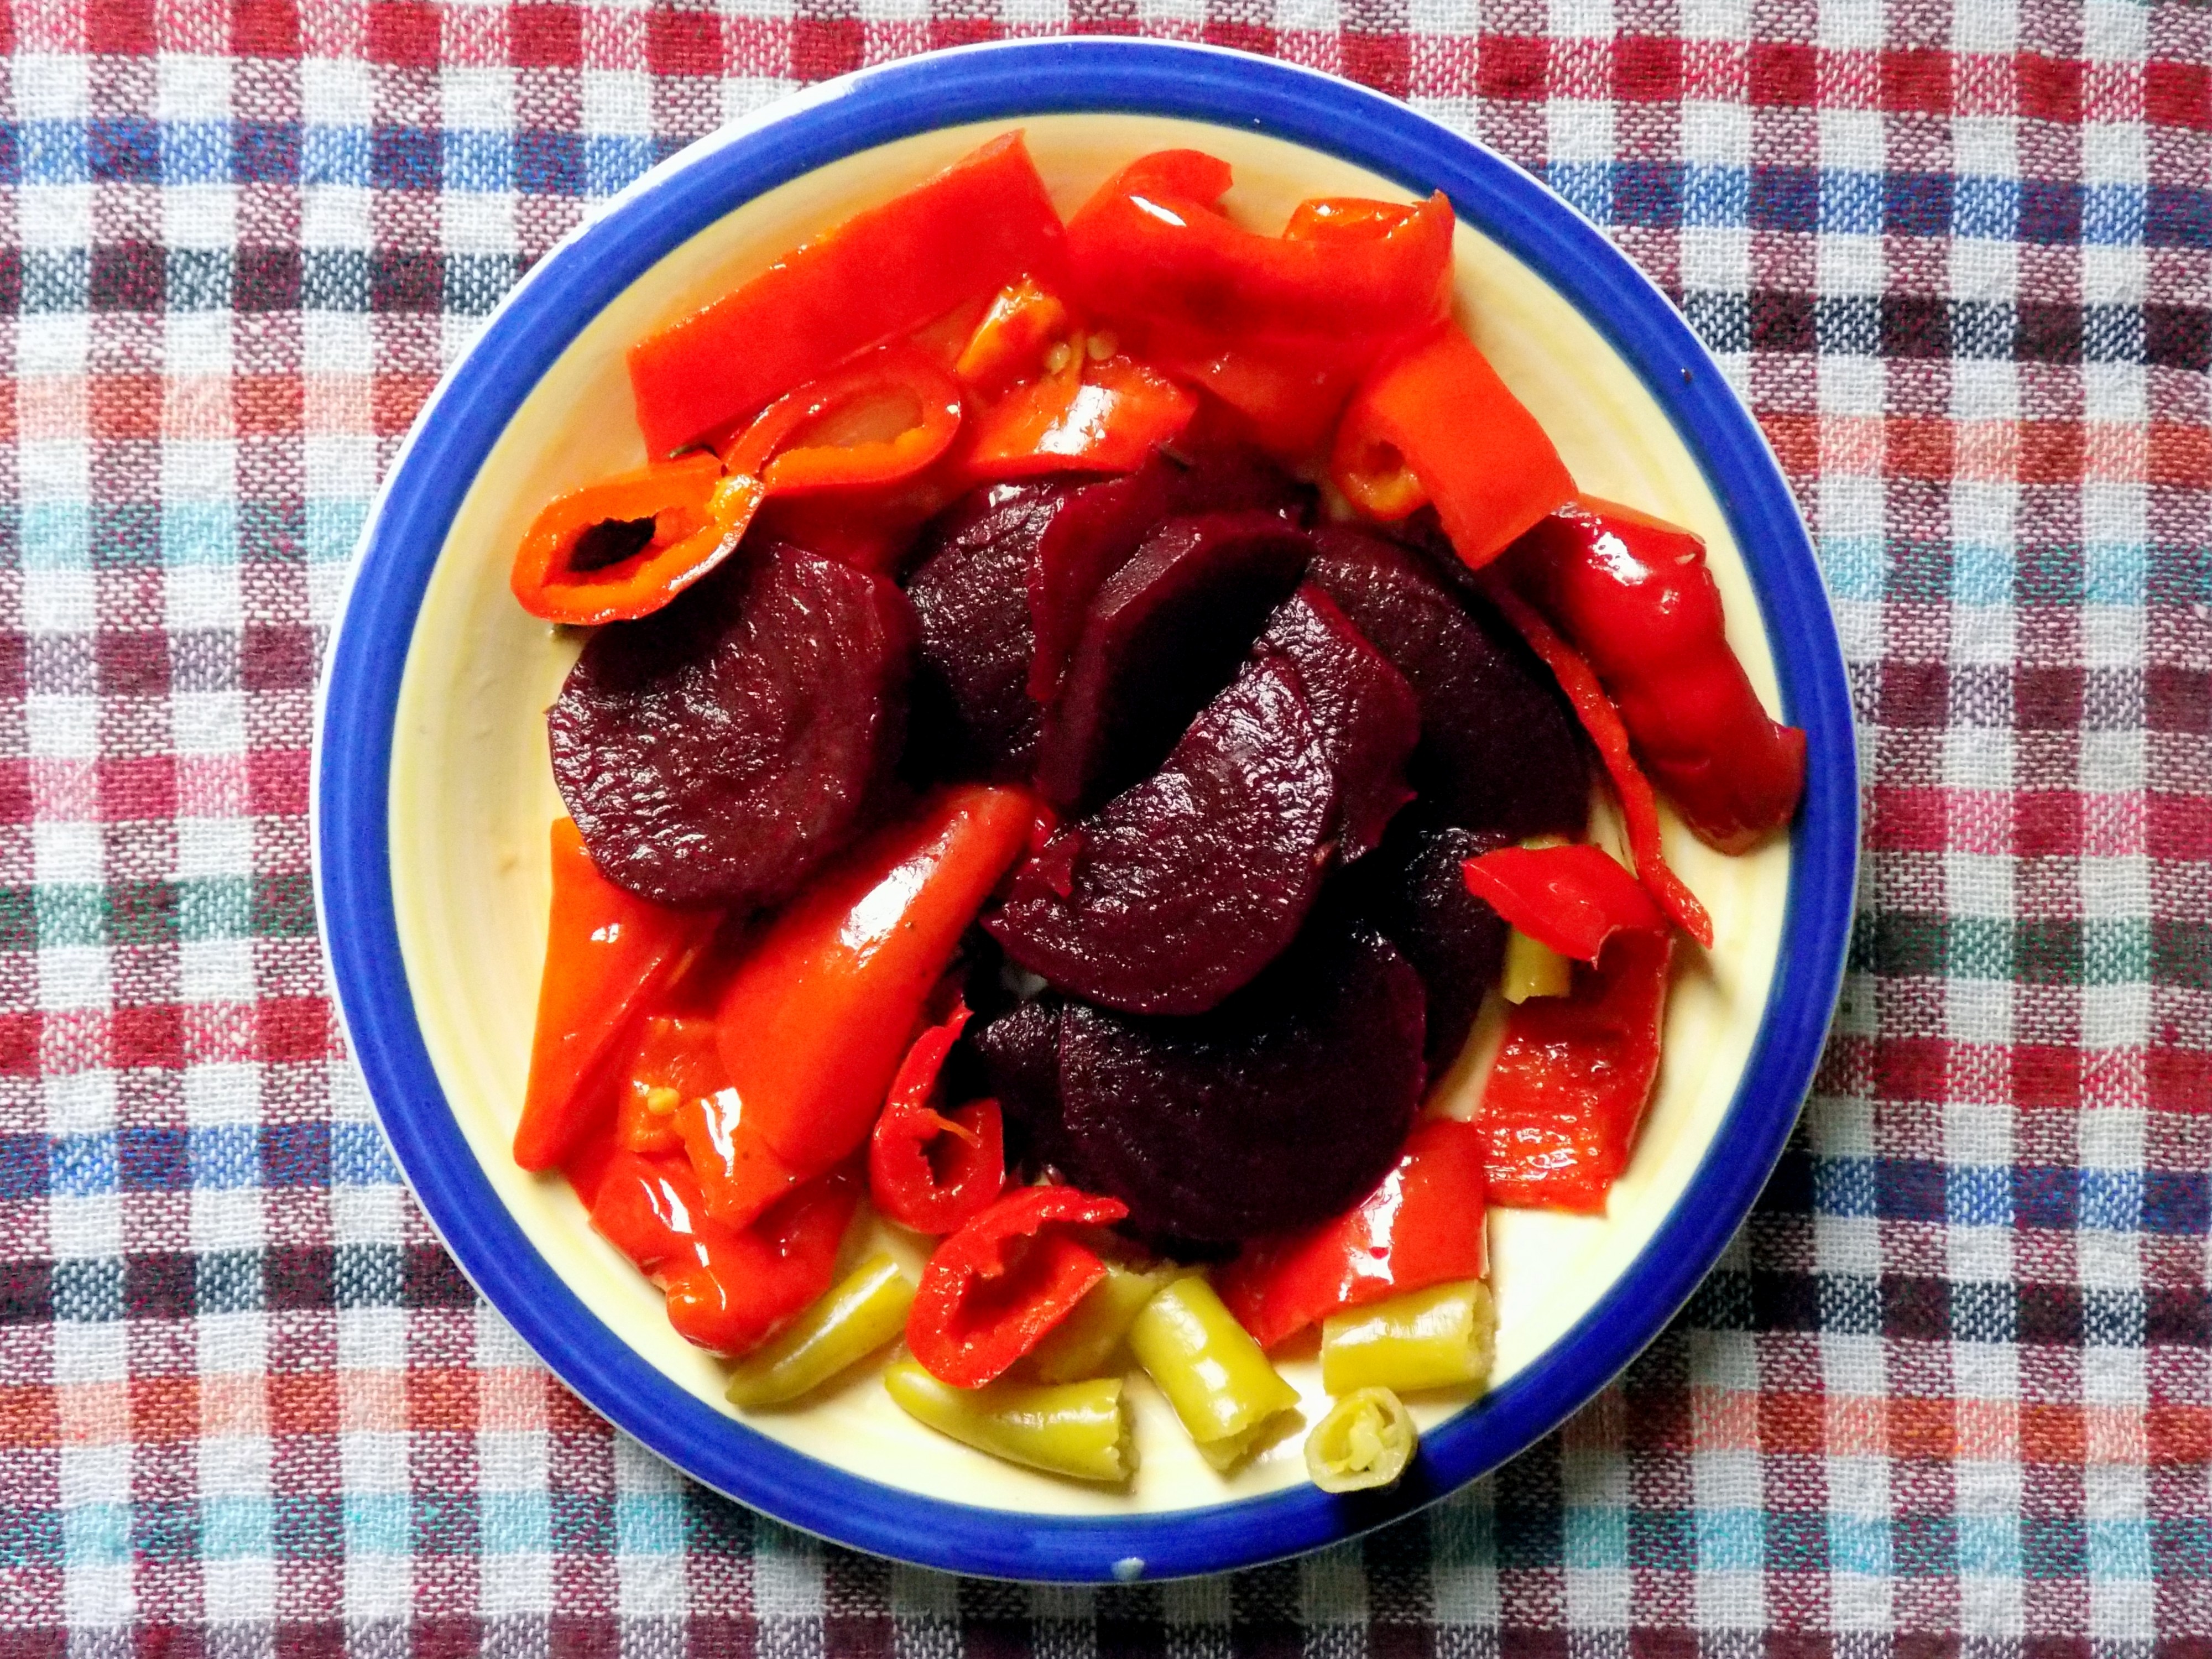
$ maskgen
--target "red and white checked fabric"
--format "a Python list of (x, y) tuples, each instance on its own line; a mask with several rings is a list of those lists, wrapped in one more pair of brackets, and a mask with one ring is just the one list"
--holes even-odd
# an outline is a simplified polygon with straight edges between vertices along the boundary
[[(1486, 1654), (2205, 1659), (2212, 1642), (2212, 10), (2200, 0), (747, 0), (736, 9), (358, 0), (0, 0), (0, 1654)], [(1869, 843), (1845, 1004), (1802, 1131), (1739, 1245), (1665, 1339), (1562, 1433), (1445, 1507), (1358, 1545), (1237, 1578), (1079, 1594), (961, 1583), (825, 1550), (693, 1489), (584, 1413), (459, 1279), (400, 1188), (337, 1042), (313, 934), (304, 809), (313, 670), (365, 505), (422, 398), (506, 286), (601, 198), (679, 145), (806, 81), (941, 44), (1073, 29), (1203, 39), (1336, 70), (1396, 94), (1547, 176), (1680, 300), (1767, 430), (1817, 534), (1863, 722)]]

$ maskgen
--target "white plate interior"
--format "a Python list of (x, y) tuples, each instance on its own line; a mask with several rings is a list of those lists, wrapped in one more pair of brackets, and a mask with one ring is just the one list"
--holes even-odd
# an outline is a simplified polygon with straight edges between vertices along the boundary
[[(540, 506), (561, 489), (642, 461), (622, 354), (654, 325), (706, 302), (812, 233), (928, 175), (1009, 124), (999, 122), (921, 135), (839, 161), (746, 204), (669, 254), (580, 332), (501, 435), (457, 514), (422, 602), (402, 688), (392, 773), (391, 866), (404, 966), (428, 1052), (453, 1112), (490, 1183), (536, 1249), (599, 1318), (665, 1376), (724, 1413), (722, 1368), (669, 1328), (658, 1292), (595, 1233), (563, 1182), (523, 1173), (507, 1154), (525, 1080), (549, 892), (545, 826), (562, 809), (550, 777), (542, 720), (576, 649), (517, 608), (506, 585), (512, 550)], [(1776, 958), (1790, 872), (1784, 843), (1737, 860), (1716, 855), (1669, 820), (1668, 854), (1712, 914), (1717, 941), (1709, 956), (1691, 948), (1670, 1000), (1662, 1074), (1635, 1158), (1601, 1218), (1497, 1212), (1489, 1224), (1500, 1320), (1498, 1381), (1529, 1364), (1588, 1311), (1650, 1240), (1682, 1194), (1727, 1109), (1756, 1033)], [(1586, 492), (1636, 505), (1704, 535), (1729, 612), (1730, 637), (1771, 709), (1778, 706), (1771, 659), (1741, 560), (1700, 469), (1635, 374), (1565, 299), (1487, 238), (1462, 225), (1455, 245), (1457, 313), (1505, 380), (1540, 419)], [(1136, 1381), (1143, 1468), (1127, 1492), (1099, 1491), (1005, 1465), (932, 1435), (899, 1413), (871, 1373), (798, 1411), (745, 1414), (755, 1429), (825, 1462), (896, 1487), (1008, 1510), (1076, 1515), (1173, 1510), (1262, 1493), (1304, 1479), (1297, 1434), (1226, 1480), (1198, 1458), (1157, 1394)], [(1204, 148), (1233, 163), (1232, 210), (1271, 229), (1298, 199), (1318, 194), (1407, 195), (1376, 175), (1285, 141), (1205, 124), (1126, 114), (1070, 114), (1027, 119), (1029, 146), (1064, 213), (1128, 157), (1171, 145)], [(1478, 1088), (1487, 1018), (1437, 1105), (1465, 1114)], [(1326, 1400), (1309, 1357), (1285, 1364), (1312, 1419)], [(1415, 1401), (1424, 1428), (1465, 1406), (1460, 1397)]]

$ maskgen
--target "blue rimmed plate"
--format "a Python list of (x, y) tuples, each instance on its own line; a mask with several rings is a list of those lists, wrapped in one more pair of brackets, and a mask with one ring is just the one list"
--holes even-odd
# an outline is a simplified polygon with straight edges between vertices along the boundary
[[(961, 1572), (1067, 1581), (1170, 1576), (1235, 1567), (1332, 1542), (1437, 1498), (1519, 1452), (1583, 1402), (1654, 1336), (1710, 1267), (1755, 1199), (1808, 1089), (1839, 983), (1856, 870), (1856, 776), (1844, 667), (1819, 574), (1785, 485), (1750, 418), (1677, 313), (1594, 228), (1528, 175), (1398, 104), (1328, 77), (1212, 49), (1095, 40), (994, 46), (918, 58), (829, 83), (684, 152), (643, 179), (527, 275), (424, 408), (366, 530), (324, 684), (314, 792), (316, 862), (325, 938), (347, 1030), (399, 1162), (434, 1224), (476, 1285), (585, 1401), (683, 1470), (791, 1524), (856, 1547)], [(575, 648), (520, 613), (505, 590), (508, 555), (537, 507), (563, 487), (642, 459), (621, 362), (623, 348), (813, 233), (1018, 125), (1064, 209), (1131, 155), (1176, 144), (1210, 149), (1236, 167), (1238, 204), (1265, 223), (1307, 195), (1449, 193), (1459, 215), (1455, 280), (1462, 320), (1556, 440), (1584, 489), (1691, 525), (1706, 537), (1739, 651), (1771, 703), (1809, 732), (1809, 789), (1793, 836), (1745, 859), (1725, 860), (1676, 835), (1680, 868), (1714, 912), (1717, 943), (1674, 987), (1662, 1080), (1634, 1161), (1602, 1218), (1497, 1214), (1492, 1233), (1500, 1322), (1497, 1383), (1482, 1400), (1423, 1401), (1424, 1455), (1401, 1488), (1381, 1497), (1328, 1498), (1304, 1485), (1295, 1439), (1226, 1481), (1196, 1459), (1156, 1398), (1137, 1388), (1145, 1465), (1128, 1492), (1096, 1492), (989, 1462), (910, 1425), (867, 1377), (799, 1412), (744, 1418), (720, 1402), (718, 1369), (669, 1331), (654, 1291), (594, 1236), (562, 1185), (524, 1176), (507, 1158), (543, 949), (544, 823), (556, 813), (540, 719)], [(1310, 1363), (1287, 1368), (1310, 1402), (1322, 1398)]]

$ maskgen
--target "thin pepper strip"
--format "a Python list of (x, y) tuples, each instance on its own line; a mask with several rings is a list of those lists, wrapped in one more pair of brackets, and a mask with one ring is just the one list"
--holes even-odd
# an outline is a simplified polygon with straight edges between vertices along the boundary
[(970, 1015), (963, 1002), (943, 1023), (928, 1028), (917, 1038), (902, 1064), (871, 1138), (869, 1164), (870, 1193), (877, 1209), (894, 1223), (926, 1233), (939, 1235), (953, 1231), (999, 1198), (1006, 1176), (1002, 1115), (996, 1100), (978, 1100), (945, 1115), (932, 1105), (942, 1066)]
[(1610, 940), (1595, 968), (1578, 967), (1571, 995), (1528, 1000), (1510, 1010), (1502, 1047), (1485, 1087), (1479, 1115), (1491, 1200), (1501, 1206), (1601, 1212), (1610, 1188), (1629, 1161), (1658, 1070), (1672, 941), (1667, 933), (1621, 933)]
[(573, 820), (562, 817), (550, 826), (552, 899), (525, 1101), (514, 1141), (514, 1157), (522, 1168), (538, 1172), (556, 1167), (615, 1109), (606, 1070), (634, 1017), (705, 945), (721, 913), (680, 911), (651, 903), (608, 882), (592, 864)]
[(1098, 1255), (1063, 1231), (1066, 1226), (1107, 1225), (1127, 1217), (1124, 1203), (1057, 1185), (1021, 1188), (999, 1200), (939, 1244), (925, 1267), (908, 1326), (908, 1341), (915, 1358), (930, 1374), (957, 1387), (978, 1388), (1001, 1376), (1066, 1316), (1107, 1272)]
[(1586, 843), (1540, 848), (1507, 847), (1465, 861), (1462, 873), (1469, 893), (1490, 904), (1510, 926), (1560, 955), (1595, 963), (1607, 940), (1620, 931), (1663, 932), (1669, 923), (1642, 883), (1601, 848)]
[(1485, 592), (1555, 676), (1606, 766), (1621, 806), (1638, 877), (1661, 908), (1698, 943), (1710, 950), (1714, 937), (1710, 916), (1696, 896), (1668, 865), (1663, 853), (1655, 792), (1633, 757), (1626, 728), (1591, 668), (1550, 625), (1502, 579), (1493, 574), (1484, 581)]
[(843, 222), (785, 256), (732, 293), (641, 341), (629, 349), (629, 366), (637, 416), (649, 453), (664, 454), (752, 416), (775, 398), (828, 372), (858, 350), (908, 334), (971, 298), (979, 301), (1027, 273), (1053, 283), (1065, 268), (1062, 225), (1018, 131), (1002, 134), (915, 189)]
[(1251, 1245), (1221, 1274), (1218, 1289), (1224, 1303), (1263, 1348), (1273, 1348), (1331, 1314), (1450, 1280), (1482, 1278), (1487, 1270), (1485, 1210), (1485, 1137), (1472, 1124), (1437, 1118), (1420, 1124), (1409, 1137), (1401, 1159), (1370, 1196), (1345, 1214), (1300, 1235)]
[(1698, 836), (1726, 854), (1743, 852), (1790, 820), (1803, 790), (1806, 734), (1768, 716), (1726, 635), (1723, 603), (1700, 538), (1686, 530), (1614, 504), (1583, 497), (1538, 525), (1518, 543), (1510, 560), (1516, 578), (1590, 665), (1616, 703), (1641, 762)]
[(694, 455), (604, 479), (559, 496), (540, 512), (518, 548), (510, 574), (510, 589), (526, 612), (545, 620), (575, 626), (635, 619), (657, 610), (719, 566), (738, 547), (763, 497), (757, 483), (750, 478), (726, 478), (713, 455)]
[(1083, 361), (1079, 368), (1024, 382), (972, 418), (954, 465), (964, 483), (981, 483), (1059, 471), (1132, 472), (1143, 465), (1159, 445), (1170, 442), (1188, 426), (1198, 409), (1193, 394), (1146, 363), (1118, 354), (1102, 362)]
[[(728, 447), (724, 463), (731, 475), (758, 478), (767, 496), (776, 499), (881, 488), (909, 480), (929, 467), (951, 445), (963, 417), (961, 393), (952, 377), (923, 352), (897, 342), (866, 352), (843, 366), (792, 391), (764, 409)], [(834, 441), (835, 424), (884, 416), (912, 421), (892, 434), (846, 442)]]

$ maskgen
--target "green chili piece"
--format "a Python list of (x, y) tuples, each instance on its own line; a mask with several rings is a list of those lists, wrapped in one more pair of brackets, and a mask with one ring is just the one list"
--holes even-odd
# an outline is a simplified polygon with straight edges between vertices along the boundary
[(1275, 1371), (1255, 1341), (1231, 1316), (1204, 1278), (1180, 1278), (1150, 1298), (1132, 1323), (1127, 1338), (1133, 1353), (1172, 1406), (1202, 1453), (1218, 1469), (1232, 1468), (1281, 1414), (1297, 1405), (1297, 1393)]
[(1107, 1373), (1137, 1314), (1176, 1274), (1171, 1267), (1141, 1272), (1109, 1262), (1107, 1278), (1097, 1284), (1063, 1322), (1048, 1333), (1024, 1361), (1024, 1373), (1040, 1382), (1054, 1383), (1088, 1379)]
[(912, 1359), (901, 1359), (885, 1369), (884, 1385), (896, 1404), (922, 1424), (963, 1443), (1007, 1461), (1070, 1478), (1108, 1483), (1124, 1482), (1137, 1465), (1121, 1378), (1105, 1378), (1060, 1385), (1029, 1386), (1001, 1381), (972, 1390), (944, 1383)]
[(1345, 1492), (1386, 1486), (1396, 1481), (1408, 1464), (1417, 1444), (1417, 1433), (1408, 1412), (1395, 1393), (1385, 1388), (1366, 1386), (1339, 1399), (1309, 1434), (1304, 1449), (1307, 1468), (1315, 1485), (1326, 1492)]
[(888, 1255), (878, 1253), (868, 1258), (813, 1304), (791, 1328), (734, 1367), (726, 1395), (732, 1403), (746, 1408), (775, 1405), (798, 1399), (887, 1345), (902, 1333), (916, 1290)]
[(1329, 1316), (1322, 1326), (1322, 1366), (1323, 1386), (1334, 1395), (1345, 1395), (1362, 1388), (1378, 1387), (1401, 1392), (1468, 1385), (1486, 1387), (1494, 1358), (1495, 1310), (1489, 1288), (1483, 1281), (1472, 1279), (1441, 1285)]

